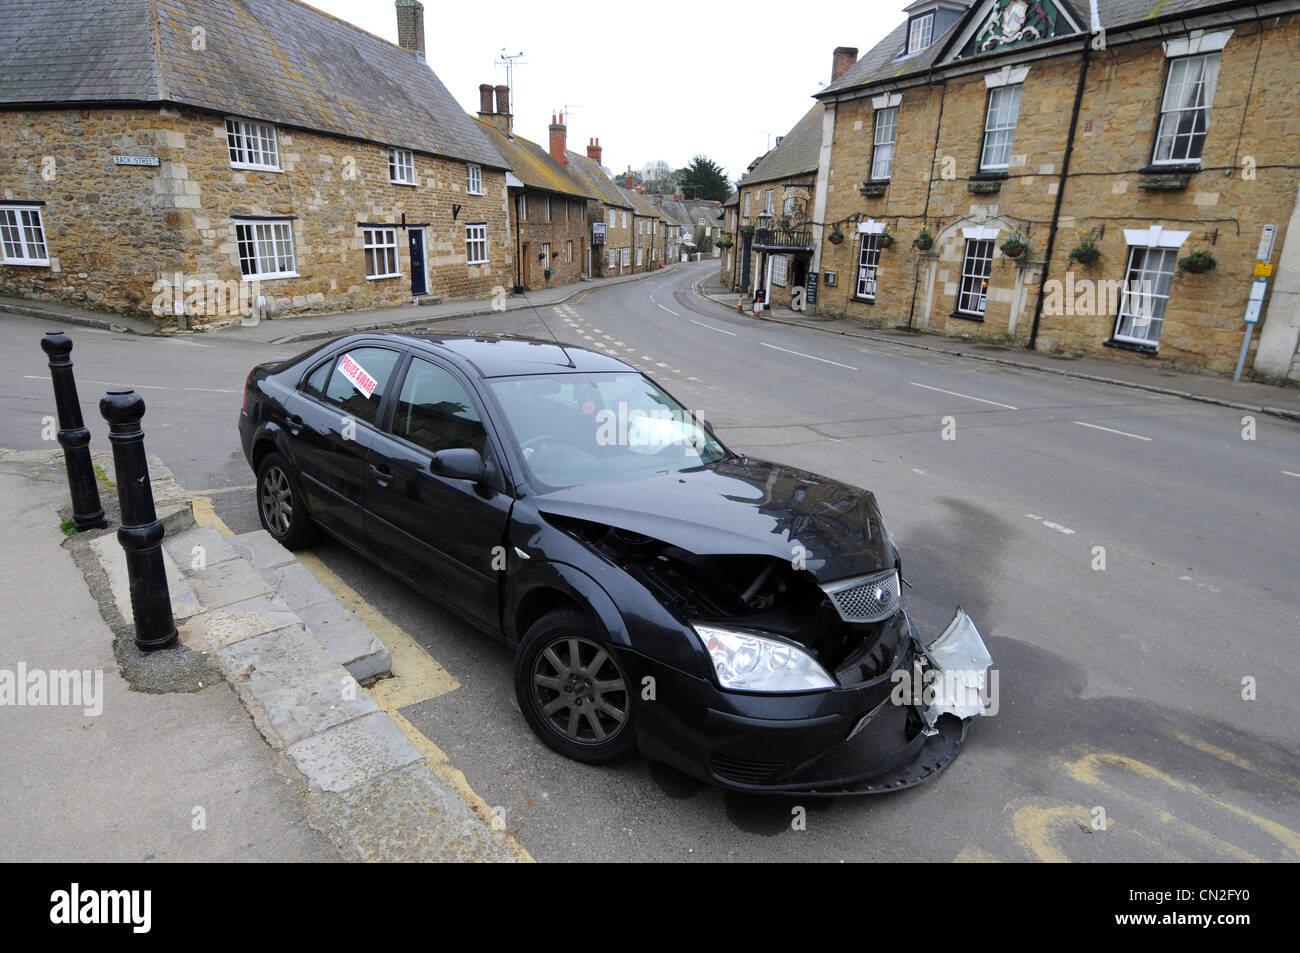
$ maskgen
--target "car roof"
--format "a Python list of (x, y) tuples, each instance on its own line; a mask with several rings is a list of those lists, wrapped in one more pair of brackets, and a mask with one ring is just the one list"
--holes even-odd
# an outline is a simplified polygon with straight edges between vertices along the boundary
[(453, 360), (484, 378), (539, 374), (599, 372), (624, 372), (636, 369), (620, 359), (576, 345), (499, 333), (462, 333), (420, 330), (392, 335), (370, 333), (367, 337), (400, 337), (412, 344)]

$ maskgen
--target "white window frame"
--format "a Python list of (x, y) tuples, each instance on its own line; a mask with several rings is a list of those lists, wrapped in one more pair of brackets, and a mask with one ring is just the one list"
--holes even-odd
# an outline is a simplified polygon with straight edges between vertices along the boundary
[(566, 259), (567, 263), (572, 263), (573, 261), (574, 244), (572, 240), (567, 241)]
[(1178, 248), (1165, 245), (1131, 245), (1121, 297), (1112, 334), (1112, 340), (1148, 347), (1158, 348), (1178, 254)]
[(748, 219), (751, 215), (751, 200), (752, 194), (747, 192), (744, 196), (743, 218)]
[(414, 162), (414, 153), (410, 150), (390, 147), (388, 151), (388, 159), (390, 183), (416, 187), (417, 181)]
[(857, 278), (854, 295), (857, 300), (874, 301), (878, 290), (878, 278), (880, 254), (879, 232), (861, 233)]
[[(979, 169), (983, 172), (1008, 170), (1023, 88), (1023, 84), (1010, 84), (1005, 86), (996, 87), (989, 90), (986, 108), (986, 118), (981, 146)], [(990, 156), (1002, 154), (1004, 149), (1006, 161), (996, 162), (990, 160)]]
[[(467, 223), (465, 227), (466, 260), (468, 265), (488, 264), (489, 260), (487, 232), (487, 226), (485, 222)], [(481, 247), (481, 257), (474, 257), (474, 252)]]
[(621, 226), (624, 230), (628, 228), (628, 214), (626, 210), (622, 210)]
[(613, 228), (617, 227), (617, 211), (611, 207), (609, 210), (609, 228), (613, 229)]
[(636, 250), (636, 267), (642, 267), (644, 262), (644, 246), (638, 246)]
[[(1220, 52), (1214, 51), (1169, 59), (1152, 157), (1152, 165), (1199, 165), (1203, 154), (1220, 66)], [(1195, 104), (1188, 106), (1177, 105), (1178, 100), (1185, 102), (1188, 95), (1194, 96)], [(1181, 140), (1184, 144), (1183, 155), (1174, 155)], [(1190, 83), (1181, 81), (1194, 71), (1196, 78)], [(1191, 131), (1184, 131), (1184, 124), (1189, 118), (1192, 124)]]
[[(978, 238), (966, 237), (955, 311), (959, 314), (983, 319), (986, 312), (988, 292), (988, 283), (990, 278), (995, 238)], [(968, 283), (980, 282), (978, 292), (972, 287), (968, 287)]]
[(787, 282), (788, 266), (788, 256), (780, 255), (773, 258), (772, 284), (785, 288)]
[(550, 223), (552, 219), (551, 199), (549, 195), (544, 195), (543, 200), (544, 204), (543, 208), (544, 216), (543, 221), (546, 223)]
[[(292, 218), (275, 219), (235, 219), (236, 245), (242, 280), (259, 280), (292, 277), (298, 277), (293, 236)], [(244, 246), (251, 246), (253, 254), (250, 258), (244, 254)], [(255, 267), (254, 271), (245, 271), (249, 265)]]
[(897, 132), (898, 106), (875, 110), (872, 160), (870, 178), (874, 181), (885, 181), (891, 179), (892, 167), (892, 159), (894, 154)]
[(764, 196), (764, 210), (766, 214), (771, 215), (774, 210), (774, 189), (766, 189)]
[(528, 222), (528, 195), (525, 193), (519, 196), (518, 208), (519, 222)]
[(549, 242), (544, 242), (541, 246), (541, 257), (544, 269), (551, 269), (551, 246)]
[(476, 195), (480, 195), (484, 194), (482, 180), (482, 169), (480, 165), (471, 163), (467, 163), (467, 186), (466, 188), (467, 194)]
[[(0, 262), (7, 265), (46, 266), (50, 264), (48, 246), (44, 233), (42, 210), (37, 205), (0, 204)], [(18, 251), (14, 256), (11, 251)]]
[(909, 24), (908, 43), (908, 55), (915, 54), (928, 48), (933, 42), (934, 12), (929, 12), (913, 18)]
[(612, 247), (609, 250), (609, 268), (615, 268), (617, 261), (616, 257), (617, 255), (617, 250)]
[[(229, 117), (225, 121), (228, 156), (231, 168), (282, 172), (278, 147), (278, 134), (274, 124)], [(265, 161), (268, 157), (273, 161)]]
[(630, 247), (625, 247), (621, 249), (621, 267), (630, 267), (631, 263), (631, 252)]
[(362, 226), (362, 244), (363, 256), (365, 252), (373, 253), (371, 258), (377, 265), (381, 256), (385, 259), (385, 263), (391, 267), (389, 271), (371, 273), (369, 261), (366, 265), (368, 280), (377, 280), (401, 276), (400, 265), (400, 258), (396, 227), (376, 226), (378, 227)]

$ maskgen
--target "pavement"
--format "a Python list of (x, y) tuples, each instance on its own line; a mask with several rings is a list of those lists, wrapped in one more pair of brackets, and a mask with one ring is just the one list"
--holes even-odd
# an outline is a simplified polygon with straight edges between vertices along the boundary
[(72, 512), (61, 450), (0, 451), (0, 504), (10, 516), (0, 564), (10, 595), (4, 601), (6, 637), (0, 653), (0, 726), (6, 770), (0, 774), (0, 861), (509, 861), (529, 858), (493, 818), (467, 804), (379, 700), (401, 689), (403, 671), (376, 635), (330, 593), (304, 565), (263, 531), (228, 537), (212, 525), (196, 525), (193, 506), (161, 460), (150, 457), (151, 486), (166, 533), (162, 548), (179, 643), (148, 654), (136, 648), (125, 558), (114, 531), (119, 522), (109, 451), (93, 452), (108, 528), (66, 535), (62, 526)]
[[(1300, 388), (1244, 381), (1234, 383), (1231, 378), (1170, 367), (1152, 360), (1147, 362), (1105, 357), (1075, 357), (1000, 345), (976, 339), (946, 337), (935, 333), (889, 328), (876, 329), (858, 322), (831, 318), (772, 305), (756, 319), (877, 342), (881, 342), (1068, 377), (1128, 387), (1300, 421)], [(729, 309), (752, 315), (752, 298), (732, 292), (723, 286), (716, 274), (711, 274), (694, 286), (697, 294)]]

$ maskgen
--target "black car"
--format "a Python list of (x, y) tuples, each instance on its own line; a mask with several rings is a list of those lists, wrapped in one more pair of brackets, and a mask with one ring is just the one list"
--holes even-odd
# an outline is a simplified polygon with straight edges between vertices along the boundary
[(553, 749), (586, 763), (608, 762), (632, 750), (728, 788), (762, 792), (859, 793), (906, 787), (938, 771), (955, 757), (971, 716), (983, 711), (982, 688), (991, 660), (975, 627), (960, 609), (941, 637), (922, 645), (902, 605), (900, 556), (870, 492), (812, 473), (736, 454), (654, 381), (614, 357), (574, 346), (503, 336), (375, 334), (342, 337), (286, 362), (256, 366), (247, 379), (239, 427), (244, 453), (255, 473), (262, 526), (291, 549), (322, 529), (516, 649), (514, 680), (520, 707), (531, 728)]

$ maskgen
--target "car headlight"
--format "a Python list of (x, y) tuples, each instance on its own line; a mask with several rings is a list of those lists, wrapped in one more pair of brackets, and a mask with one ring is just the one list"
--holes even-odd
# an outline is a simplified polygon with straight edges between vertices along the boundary
[(691, 625), (705, 647), (721, 686), (727, 689), (757, 692), (798, 692), (833, 688), (836, 683), (818, 663), (802, 650), (788, 643), (744, 632), (700, 624)]

